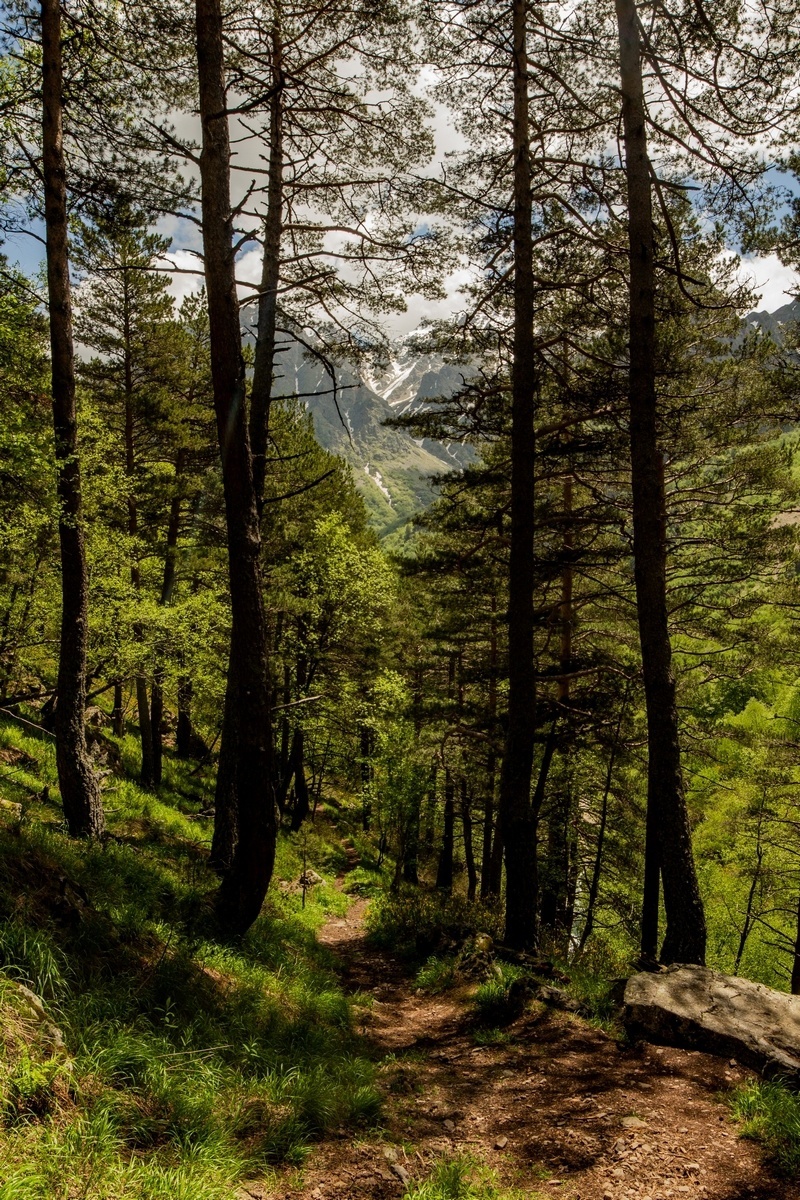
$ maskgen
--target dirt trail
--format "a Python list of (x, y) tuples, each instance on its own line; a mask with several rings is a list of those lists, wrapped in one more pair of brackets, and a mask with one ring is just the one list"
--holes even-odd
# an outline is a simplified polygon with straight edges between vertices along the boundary
[(346, 987), (372, 997), (364, 1031), (384, 1058), (382, 1076), (388, 1091), (388, 1140), (333, 1141), (320, 1146), (309, 1163), (302, 1188), (281, 1187), (274, 1195), (291, 1200), (398, 1200), (406, 1178), (423, 1178), (433, 1156), (468, 1151), (495, 1167), (506, 1185), (519, 1188), (525, 1197), (561, 1197), (565, 1200), (674, 1200), (693, 1195), (704, 1200), (800, 1200), (800, 1188), (769, 1176), (754, 1145), (741, 1141), (718, 1094), (748, 1075), (742, 1068), (703, 1054), (646, 1046), (638, 1050), (622, 1049), (603, 1033), (574, 1018), (545, 1010), (527, 1014), (509, 1028), (510, 1042), (487, 1047), (476, 1045), (463, 996), (428, 997), (417, 994), (397, 963), (365, 944), (363, 920), (367, 902), (357, 901), (346, 917), (329, 920), (319, 937), (338, 957)]

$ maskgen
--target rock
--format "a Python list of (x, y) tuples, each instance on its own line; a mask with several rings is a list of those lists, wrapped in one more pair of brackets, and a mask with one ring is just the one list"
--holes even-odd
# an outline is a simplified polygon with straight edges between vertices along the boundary
[(451, 1119), (446, 1119), (443, 1124), (445, 1129), (449, 1132), (453, 1132), (455, 1129), (455, 1124)]
[(392, 1163), (390, 1167), (391, 1170), (404, 1186), (407, 1186), (410, 1182), (410, 1176), (405, 1167), (398, 1163)]
[(568, 995), (563, 989), (548, 985), (541, 985), (534, 991), (534, 997), (541, 1002), (564, 1011), (575, 1013), (579, 1012), (581, 1007), (580, 1001)]
[(40, 997), (24, 985), (15, 981), (8, 981), (9, 985), (13, 988), (21, 1002), (26, 1016), (37, 1022), (45, 1039), (50, 1045), (51, 1050), (54, 1055), (66, 1055), (66, 1047), (63, 1035), (60, 1029), (51, 1022)]
[(625, 989), (623, 1019), (632, 1034), (669, 1045), (701, 1050), (736, 1060), (769, 1075), (779, 1074), (800, 1083), (800, 999), (753, 982), (698, 966), (675, 964), (659, 974), (640, 973), (631, 977)]
[(323, 877), (311, 868), (307, 868), (299, 877), (297, 883), (298, 887), (307, 889), (323, 882)]
[(627, 1129), (638, 1129), (647, 1127), (647, 1122), (635, 1116), (626, 1116), (621, 1119), (621, 1125)]
[(505, 1135), (497, 1138), (494, 1144), (495, 1149), (502, 1150), (508, 1145), (508, 1139)]

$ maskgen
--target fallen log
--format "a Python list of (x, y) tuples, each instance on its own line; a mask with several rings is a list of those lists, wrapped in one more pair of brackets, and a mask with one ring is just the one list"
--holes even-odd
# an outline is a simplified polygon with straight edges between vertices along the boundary
[(792, 996), (757, 983), (698, 966), (675, 964), (658, 973), (639, 973), (628, 979), (624, 994), (623, 1021), (632, 1036), (668, 1045), (704, 1051), (736, 1060), (769, 1076), (781, 1076), (800, 1086), (800, 996)]

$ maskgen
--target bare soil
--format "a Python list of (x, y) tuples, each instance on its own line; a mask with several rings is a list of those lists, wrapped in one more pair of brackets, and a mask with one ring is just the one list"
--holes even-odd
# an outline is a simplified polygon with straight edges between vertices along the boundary
[(345, 918), (330, 919), (319, 938), (337, 957), (346, 988), (372, 999), (364, 1009), (363, 1031), (382, 1062), (381, 1073), (388, 1094), (386, 1130), (382, 1137), (332, 1140), (317, 1147), (299, 1181), (286, 1174), (271, 1194), (277, 1200), (399, 1200), (409, 1179), (424, 1178), (434, 1157), (469, 1152), (496, 1169), (505, 1186), (518, 1188), (525, 1197), (559, 1197), (563, 1200), (669, 1200), (692, 1196), (702, 1200), (800, 1200), (800, 1187), (770, 1175), (755, 1145), (741, 1140), (720, 1095), (749, 1076), (737, 1064), (699, 1053), (648, 1045), (628, 1049), (578, 1018), (536, 1006), (507, 1029), (511, 1040), (501, 1045), (477, 1046), (465, 988), (436, 998), (419, 994), (398, 962), (366, 944), (364, 930), (365, 901), (358, 900)]

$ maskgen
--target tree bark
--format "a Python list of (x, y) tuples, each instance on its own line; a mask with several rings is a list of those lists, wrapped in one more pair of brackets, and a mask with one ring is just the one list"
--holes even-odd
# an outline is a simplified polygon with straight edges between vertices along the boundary
[(193, 729), (191, 711), (193, 687), (191, 680), (187, 678), (183, 678), (178, 682), (177, 696), (176, 754), (179, 758), (184, 759), (191, 757), (193, 745)]
[[(127, 501), (128, 515), (128, 532), (131, 539), (131, 549), (132, 557), (130, 571), (132, 585), (138, 593), (141, 586), (140, 570), (137, 555), (136, 540), (138, 533), (138, 508), (135, 490), (135, 470), (136, 466), (135, 443), (132, 354), (128, 279), (125, 271), (123, 277), (123, 315), (124, 427), (126, 475), (129, 489)], [(141, 750), (140, 782), (147, 788), (154, 782), (154, 767), (153, 734), (146, 679), (142, 674), (136, 674), (135, 683)], [(141, 641), (143, 633), (141, 626), (136, 625), (133, 630), (136, 640)]]
[[(175, 467), (175, 490), (170, 506), (160, 602), (162, 607), (167, 607), (171, 604), (176, 578), (177, 552), (181, 513), (180, 487), (185, 466), (186, 453), (181, 447), (176, 454)], [(154, 674), (151, 695), (151, 720), (153, 763), (153, 784), (160, 786), (162, 779), (163, 755), (162, 727), (163, 717), (163, 694), (164, 672), (158, 668)]]
[(122, 737), (124, 734), (124, 700), (122, 683), (118, 681), (114, 683), (113, 698), (113, 704), (111, 717), (112, 725), (112, 730), (117, 737)]
[(441, 850), (437, 869), (436, 888), (449, 894), (452, 889), (454, 861), (454, 835), (455, 817), (454, 784), (448, 768), (445, 773), (445, 790), (444, 819)]
[(616, 0), (620, 48), (620, 71), (627, 188), (630, 272), (629, 324), (630, 342), (629, 395), (635, 579), (648, 729), (648, 788), (642, 940), (642, 957), (655, 958), (658, 930), (658, 866), (663, 880), (666, 930), (661, 956), (662, 962), (704, 963), (707, 929), (692, 855), (691, 834), (681, 772), (678, 721), (666, 600), (667, 521), (663, 464), (657, 438), (655, 278), (651, 168), (648, 153), (639, 25), (635, 0)]
[(461, 783), (461, 813), (464, 842), (465, 865), (467, 874), (468, 888), (467, 897), (469, 901), (474, 901), (477, 892), (478, 880), (474, 854), (473, 839), (473, 824), (468, 787), (466, 779), (462, 778)]
[(57, 769), (62, 803), (69, 832), (74, 837), (99, 837), (105, 828), (99, 785), (87, 751), (84, 717), (86, 694), (86, 652), (88, 633), (88, 575), (86, 566), (77, 429), (74, 357), (69, 269), (66, 167), (63, 146), (63, 81), (60, 0), (41, 0), (42, 43), (43, 165), (52, 383), (52, 404), (59, 517), (59, 536), (62, 579), (62, 605), (55, 728)]
[(800, 995), (800, 899), (799, 897), (797, 908), (796, 935), (795, 939), (791, 980), (791, 995)]
[[(548, 931), (556, 945), (560, 947), (571, 929), (570, 900), (574, 848), (571, 836), (573, 809), (573, 793), (570, 785), (568, 756), (562, 755), (564, 768), (561, 783), (550, 800), (548, 808), (548, 846), (545, 881), (542, 891), (540, 910), (541, 927)], [(557, 704), (569, 723), (570, 673), (572, 665), (573, 579), (572, 478), (568, 474), (563, 483), (563, 520), (561, 591), (558, 613), (559, 627), (559, 676), (557, 688)], [(567, 733), (567, 747), (571, 743)]]
[(217, 912), (222, 927), (230, 933), (244, 933), (259, 915), (273, 870), (276, 834), (267, 636), (260, 572), (260, 536), (245, 407), (245, 376), (236, 285), (230, 186), (230, 149), (224, 73), (223, 26), (220, 0), (196, 0), (195, 9), (202, 148), (200, 163), (205, 281), (208, 299), (213, 392), (222, 465), (228, 544), (232, 623), (230, 671), (233, 689), (236, 732), (235, 778), (239, 834), (230, 867), (223, 876), (217, 898)]
[(622, 726), (631, 684), (627, 684), (609, 757), (605, 781), (595, 855), (590, 883), (585, 920), (578, 948), (578, 954), (583, 950), (593, 929), (601, 876), (603, 852), (607, 825), (609, 800), (615, 762), (618, 751)]
[(534, 817), (531, 805), (531, 782), (535, 731), (534, 626), (533, 601), (534, 577), (534, 418), (535, 354), (533, 319), (532, 210), (529, 135), (526, 0), (513, 0), (514, 304), (514, 333), (512, 383), (511, 478), (511, 521), (508, 600), (509, 685), (506, 740), (501, 773), (498, 816), (505, 848), (506, 878), (505, 942), (515, 949), (533, 948), (536, 940), (537, 872)]
[(292, 755), (294, 783), (295, 803), (292, 811), (291, 830), (297, 833), (310, 810), (309, 792), (305, 775), (304, 758), (304, 731), (299, 726), (294, 732)]
[(283, 153), (282, 108), (284, 81), (280, 26), (276, 16), (272, 31), (272, 74), (270, 100), (269, 169), (266, 216), (264, 220), (262, 270), (259, 291), (257, 334), (251, 389), (250, 432), (256, 500), (260, 513), (263, 503), (270, 408), (274, 371), (278, 290), (280, 269), (280, 244), (283, 221)]

